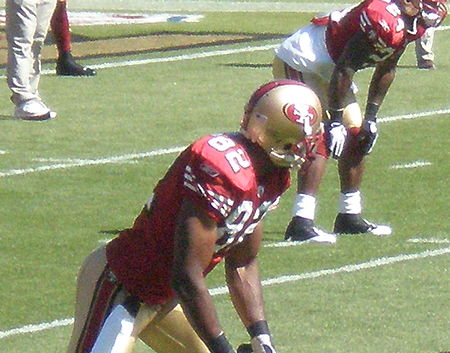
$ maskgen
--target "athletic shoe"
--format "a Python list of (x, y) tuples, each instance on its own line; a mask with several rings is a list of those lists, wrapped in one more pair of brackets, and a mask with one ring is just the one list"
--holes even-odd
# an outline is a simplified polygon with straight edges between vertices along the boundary
[(15, 107), (14, 116), (15, 119), (30, 121), (43, 121), (55, 118), (57, 114), (49, 109), (43, 102), (38, 99), (33, 99), (22, 102)]
[(60, 56), (57, 61), (56, 70), (56, 74), (59, 76), (96, 76), (96, 71), (90, 68), (82, 66), (76, 62), (74, 58), (70, 52), (69, 52)]
[(436, 69), (434, 62), (431, 60), (422, 60), (417, 62), (417, 66), (419, 69), (432, 70)]
[(360, 214), (349, 214), (339, 213), (336, 218), (334, 225), (334, 232), (337, 234), (356, 234), (369, 233), (381, 237), (390, 235), (392, 231), (391, 227), (386, 225), (378, 225), (370, 222), (362, 218)]
[(319, 229), (314, 226), (314, 222), (312, 220), (297, 216), (294, 216), (291, 220), (286, 230), (285, 236), (285, 240), (292, 241), (300, 242), (304, 241), (307, 242), (328, 243), (332, 244), (336, 243), (336, 235), (332, 233), (328, 233)]

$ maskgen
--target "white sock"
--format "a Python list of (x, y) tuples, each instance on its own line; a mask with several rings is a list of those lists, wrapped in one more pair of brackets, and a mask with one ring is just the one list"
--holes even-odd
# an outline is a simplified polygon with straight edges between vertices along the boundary
[(355, 192), (340, 193), (339, 206), (339, 213), (354, 214), (360, 214), (362, 210), (361, 199), (361, 192), (357, 191)]
[(316, 199), (314, 196), (303, 194), (297, 194), (294, 203), (292, 211), (293, 216), (297, 216), (312, 220), (314, 220), (315, 215)]

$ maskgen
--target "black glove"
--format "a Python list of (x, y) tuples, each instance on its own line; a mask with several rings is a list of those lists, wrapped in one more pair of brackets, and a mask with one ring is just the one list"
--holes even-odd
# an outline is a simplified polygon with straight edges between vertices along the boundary
[(358, 142), (359, 140), (361, 150), (365, 155), (370, 154), (373, 148), (376, 143), (378, 136), (378, 131), (376, 122), (372, 120), (364, 120), (358, 137)]
[(253, 337), (250, 344), (242, 344), (238, 347), (237, 352), (238, 353), (276, 353), (275, 349), (272, 344), (270, 337), (270, 335), (264, 334)]
[(206, 343), (210, 352), (215, 353), (235, 353), (235, 351), (227, 339), (223, 331), (220, 335)]
[(253, 350), (251, 344), (247, 343), (243, 344), (241, 344), (237, 349), (237, 353), (253, 353)]
[(246, 328), (251, 338), (250, 344), (242, 344), (237, 348), (237, 353), (276, 353), (275, 349), (273, 346), (269, 329), (268, 325), (266, 320), (262, 320), (257, 322)]

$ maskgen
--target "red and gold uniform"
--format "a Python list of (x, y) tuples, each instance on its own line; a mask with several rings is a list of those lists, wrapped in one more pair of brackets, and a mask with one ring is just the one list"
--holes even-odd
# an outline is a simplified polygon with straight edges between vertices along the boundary
[(261, 221), (270, 209), (275, 207), (284, 191), (290, 186), (290, 169), (304, 164), (310, 159), (315, 148), (316, 136), (321, 130), (321, 108), (318, 96), (304, 84), (290, 80), (270, 81), (258, 88), (251, 96), (245, 107), (241, 122), (240, 132), (209, 135), (194, 142), (179, 155), (155, 188), (152, 195), (130, 229), (124, 230), (115, 238), (89, 254), (82, 265), (78, 276), (74, 325), (67, 353), (130, 353), (139, 338), (155, 351), (163, 353), (198, 353), (234, 351), (221, 329), (204, 277), (225, 257), (224, 271), (231, 299), (242, 322), (248, 330), (253, 351), (270, 351), (275, 353), (266, 321), (257, 257), (263, 235)]
[(188, 199), (203, 209), (217, 222), (219, 230), (216, 252), (208, 270), (212, 269), (220, 260), (229, 247), (242, 241), (245, 236), (250, 233), (265, 215), (271, 206), (277, 203), (280, 196), (288, 187), (290, 182), (288, 169), (276, 168), (274, 172), (263, 177), (256, 172), (261, 168), (255, 168), (253, 164), (258, 162), (246, 146), (250, 142), (239, 134), (207, 136), (197, 141), (181, 154), (155, 189), (151, 204), (145, 207), (135, 221), (133, 227), (124, 231), (107, 245), (108, 264), (120, 283), (133, 295), (149, 305), (163, 304), (175, 296), (170, 284), (170, 274), (173, 258), (173, 241), (177, 216), (183, 199)]
[(331, 13), (327, 19), (328, 25), (326, 32), (326, 46), (331, 57), (335, 62), (342, 53), (345, 46), (350, 39), (359, 31), (364, 32), (369, 43), (371, 43), (376, 50), (372, 57), (373, 62), (384, 60), (395, 52), (400, 50), (404, 50), (407, 44), (421, 37), (425, 31), (424, 27), (417, 18), (408, 18), (403, 15), (395, 2), (382, 0), (367, 0), (352, 8)]

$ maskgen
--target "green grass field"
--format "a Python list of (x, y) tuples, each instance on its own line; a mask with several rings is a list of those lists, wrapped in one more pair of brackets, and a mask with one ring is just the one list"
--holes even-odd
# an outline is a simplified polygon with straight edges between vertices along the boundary
[[(82, 63), (94, 65), (114, 62), (116, 66), (98, 69), (97, 77), (90, 79), (64, 78), (48, 75), (42, 77), (40, 91), (46, 103), (59, 113), (56, 121), (33, 123), (12, 120), (8, 89), (4, 80), (0, 92), (0, 249), (0, 353), (64, 353), (70, 333), (76, 275), (82, 259), (102, 242), (114, 236), (115, 232), (131, 224), (156, 183), (176, 156), (165, 149), (184, 147), (196, 138), (209, 133), (237, 130), (245, 100), (258, 85), (271, 79), (272, 49), (261, 49), (276, 45), (282, 37), (308, 21), (312, 14), (208, 13), (200, 23), (73, 28), (73, 33), (90, 39), (120, 36), (130, 33), (149, 34), (163, 31), (186, 32), (265, 33), (270, 35), (260, 40), (125, 56), (88, 59)], [(263, 279), (268, 280), (265, 292), (268, 315), (279, 353), (437, 353), (450, 351), (450, 236), (449, 203), (450, 144), (447, 130), (450, 114), (450, 38), (448, 29), (436, 33), (435, 46), (437, 71), (416, 70), (412, 45), (402, 59), (397, 77), (380, 112), (380, 138), (374, 152), (369, 158), (363, 187), (365, 216), (373, 221), (391, 224), (395, 234), (385, 239), (368, 236), (341, 236), (333, 247), (308, 244), (277, 248), (289, 219), (295, 189), (288, 190), (278, 209), (267, 217), (265, 239), (260, 258)], [(338, 183), (335, 161), (330, 161), (318, 198), (317, 224), (331, 230), (337, 207)], [(214, 297), (221, 320), (235, 346), (248, 339), (225, 294)], [(360, 101), (363, 106), (372, 70), (357, 73), (356, 80), (360, 88)], [(223, 270), (220, 266), (207, 278), (211, 288), (224, 286)], [(134, 352), (152, 352), (140, 343)], [(146, 64), (137, 64), (136, 60), (148, 60)]]

